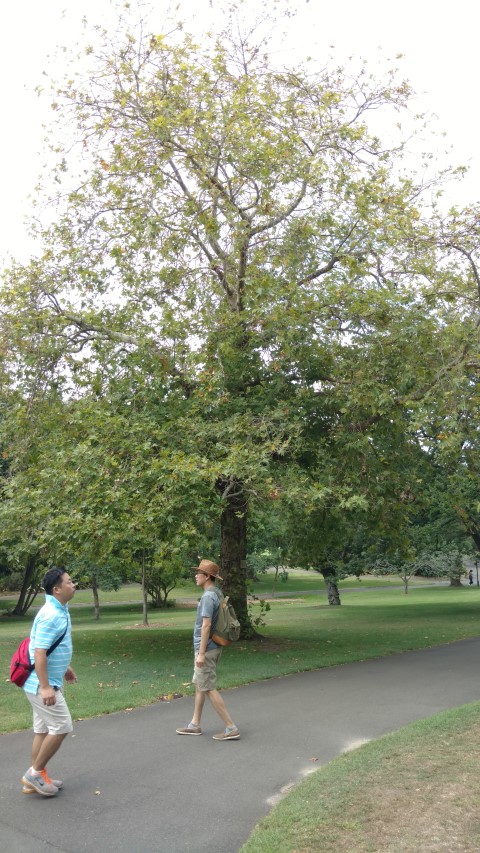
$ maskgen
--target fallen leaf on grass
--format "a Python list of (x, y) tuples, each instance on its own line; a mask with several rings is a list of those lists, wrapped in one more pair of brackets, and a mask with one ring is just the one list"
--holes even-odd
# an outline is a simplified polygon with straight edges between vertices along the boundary
[(167, 693), (169, 694), (160, 695), (158, 698), (159, 701), (169, 702), (173, 700), (173, 699), (182, 698), (182, 694), (178, 693)]

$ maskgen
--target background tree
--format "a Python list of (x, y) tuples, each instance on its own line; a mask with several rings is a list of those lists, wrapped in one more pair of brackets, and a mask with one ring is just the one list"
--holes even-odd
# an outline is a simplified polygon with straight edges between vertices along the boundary
[(121, 586), (122, 580), (127, 576), (124, 569), (122, 573), (121, 567), (112, 562), (110, 565), (95, 565), (86, 560), (77, 557), (71, 561), (67, 566), (68, 572), (75, 581), (78, 588), (91, 588), (93, 597), (94, 609), (94, 616), (95, 620), (100, 620), (100, 590), (117, 590)]
[(154, 557), (152, 568), (147, 577), (147, 590), (153, 608), (167, 607), (167, 601), (169, 593), (174, 589), (180, 578), (184, 577), (186, 573), (187, 555), (170, 554), (170, 548), (168, 545), (160, 548), (157, 552)]
[(252, 511), (252, 521), (249, 538), (250, 551), (247, 557), (248, 574), (249, 580), (255, 580), (260, 575), (273, 570), (272, 589), (272, 595), (275, 595), (279, 579), (283, 581), (288, 581), (288, 548), (289, 538), (288, 525), (284, 515), (276, 509), (276, 503), (280, 496), (278, 490), (272, 489), (269, 502), (265, 502), (259, 507), (253, 506)]
[(429, 552), (408, 558), (398, 555), (394, 555), (391, 561), (386, 559), (380, 559), (373, 565), (371, 570), (373, 574), (384, 575), (398, 574), (401, 578), (404, 585), (404, 592), (408, 595), (408, 584), (412, 577), (419, 575), (427, 577), (449, 579), (451, 586), (461, 586), (461, 578), (465, 573), (465, 568), (462, 552), (454, 550), (444, 550), (435, 552)]
[(40, 477), (46, 473), (41, 471), (41, 453), (45, 424), (42, 416), (46, 411), (54, 424), (59, 403), (58, 397), (54, 391), (46, 394), (39, 406), (34, 407), (17, 392), (8, 394), (8, 407), (0, 418), (0, 444), (2, 448), (3, 476), (0, 480), (0, 548), (1, 560), (10, 574), (17, 579), (16, 589), (19, 589), (19, 596), (14, 608), (10, 611), (11, 615), (23, 615), (32, 604), (41, 587), (41, 580), (50, 563), (52, 555), (42, 541), (41, 532), (45, 519), (45, 508), (36, 488)]

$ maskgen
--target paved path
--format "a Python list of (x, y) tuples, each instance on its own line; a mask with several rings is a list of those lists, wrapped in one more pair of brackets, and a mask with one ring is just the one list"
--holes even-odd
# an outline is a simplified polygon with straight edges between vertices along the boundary
[[(0, 737), (0, 849), (6, 853), (114, 853), (236, 853), (256, 823), (289, 786), (345, 750), (421, 718), (480, 698), (480, 637), (436, 648), (269, 680), (225, 692), (226, 700), (242, 733), (241, 741), (220, 743), (210, 737), (219, 727), (212, 710), (205, 708), (202, 737), (177, 737), (175, 727), (191, 719), (192, 697), (75, 723), (74, 736), (67, 738), (50, 770), (64, 778), (66, 788), (53, 799), (22, 795), (19, 780), (27, 766), (31, 741), (29, 731)], [(227, 652), (221, 666), (228, 666)]]

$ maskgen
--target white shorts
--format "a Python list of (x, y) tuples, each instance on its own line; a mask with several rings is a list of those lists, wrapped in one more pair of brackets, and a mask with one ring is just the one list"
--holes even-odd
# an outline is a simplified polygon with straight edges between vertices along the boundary
[(44, 734), (57, 735), (70, 733), (73, 729), (72, 719), (65, 699), (62, 690), (59, 689), (55, 691), (56, 699), (56, 703), (49, 706), (45, 705), (39, 691), (35, 694), (24, 692), (32, 706), (33, 712), (33, 730), (35, 734)]

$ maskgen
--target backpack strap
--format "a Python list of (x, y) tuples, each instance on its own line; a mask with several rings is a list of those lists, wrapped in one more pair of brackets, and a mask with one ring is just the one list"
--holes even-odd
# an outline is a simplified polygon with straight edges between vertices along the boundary
[(62, 641), (64, 638), (67, 632), (68, 626), (68, 622), (64, 632), (63, 633), (52, 645), (48, 650), (46, 654), (47, 656), (48, 657)]
[(213, 634), (215, 630), (216, 624), (218, 620), (218, 616), (222, 603), (224, 597), (222, 591), (216, 585), (212, 591), (213, 591), (217, 600), (217, 610), (215, 614), (215, 621), (212, 620), (212, 624), (209, 637), (211, 639)]

